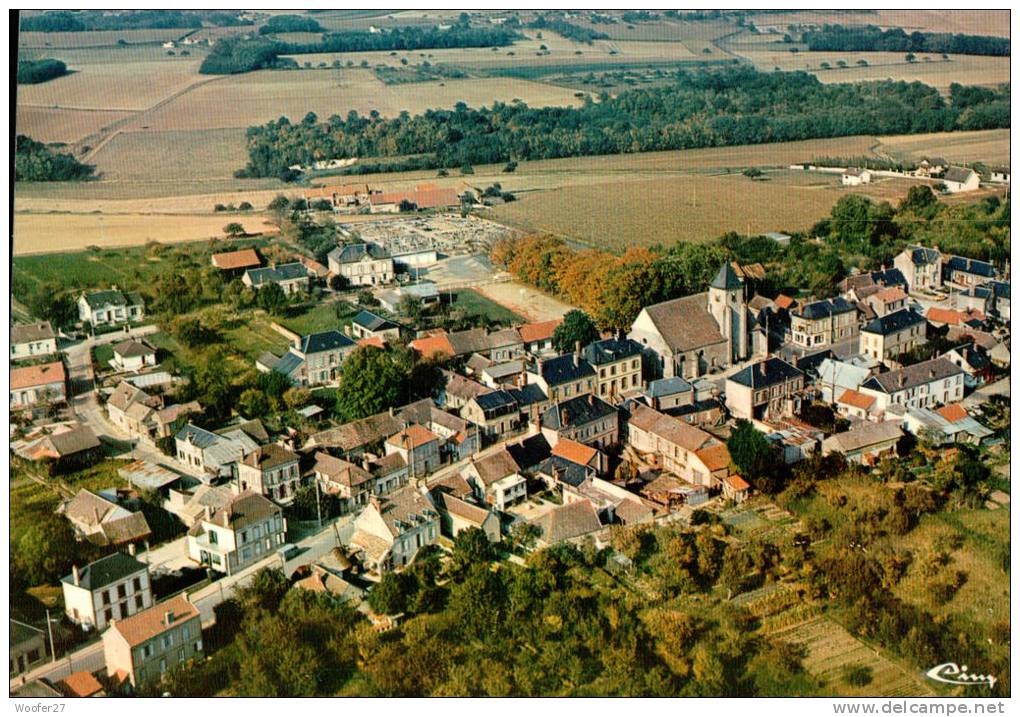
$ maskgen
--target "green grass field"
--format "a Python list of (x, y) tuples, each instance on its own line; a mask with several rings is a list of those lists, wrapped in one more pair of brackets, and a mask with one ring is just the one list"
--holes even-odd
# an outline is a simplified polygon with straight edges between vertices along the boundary
[(113, 358), (113, 348), (111, 344), (104, 344), (93, 347), (92, 352), (93, 364), (100, 370), (109, 369), (109, 363)]
[(310, 307), (304, 306), (297, 308), (293, 314), (289, 313), (278, 322), (295, 333), (303, 335), (336, 329), (340, 330), (359, 311), (346, 302), (331, 302), (318, 304)]
[(451, 308), (462, 311), (469, 317), (488, 323), (498, 323), (508, 326), (526, 321), (523, 317), (493, 301), (475, 291), (468, 289), (463, 289), (457, 292)]

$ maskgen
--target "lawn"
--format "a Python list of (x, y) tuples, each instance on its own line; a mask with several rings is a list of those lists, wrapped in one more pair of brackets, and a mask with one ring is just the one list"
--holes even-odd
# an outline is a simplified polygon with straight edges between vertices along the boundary
[(342, 330), (342, 326), (347, 323), (359, 311), (349, 303), (341, 301), (294, 307), (279, 323), (288, 329), (302, 335), (331, 330)]
[(92, 351), (92, 356), (94, 365), (101, 370), (109, 368), (110, 362), (113, 358), (113, 348), (111, 344), (104, 344), (93, 347)]
[(519, 315), (473, 290), (469, 289), (461, 289), (456, 294), (451, 309), (462, 311), (468, 316), (483, 321), (488, 324), (498, 323), (506, 326), (522, 323), (526, 320)]

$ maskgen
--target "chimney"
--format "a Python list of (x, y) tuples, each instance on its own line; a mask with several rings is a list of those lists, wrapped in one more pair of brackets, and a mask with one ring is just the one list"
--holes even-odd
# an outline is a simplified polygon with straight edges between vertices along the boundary
[(75, 586), (80, 586), (80, 572), (76, 564), (72, 568), (73, 582)]
[(128, 546), (128, 552), (130, 556), (134, 557), (136, 553), (136, 544), (131, 542)]
[(934, 367), (930, 367), (929, 370), (929, 378), (934, 379), (936, 373)]
[(362, 456), (362, 468), (366, 471), (370, 471), (371, 462), (367, 456)]
[(173, 612), (168, 610), (164, 614), (164, 622), (167, 627), (173, 624)]
[(796, 353), (795, 352), (792, 356), (792, 360), (791, 362), (794, 367), (797, 367), (799, 359)]
[(901, 373), (899, 377), (898, 383), (900, 388), (902, 388), (905, 384), (905, 379), (906, 381), (905, 375)]
[(588, 402), (590, 406), (594, 406), (594, 396), (591, 392), (588, 395)]
[(575, 368), (579, 367), (581, 354), (581, 344), (578, 340), (575, 344), (575, 350), (573, 356), (573, 360)]
[(394, 407), (391, 406), (388, 410), (390, 416), (393, 417), (395, 414)]
[(567, 422), (567, 414), (565, 410), (566, 409), (561, 409), (560, 412), (560, 419), (561, 427), (565, 425)]
[(207, 505), (204, 509), (204, 516), (206, 521), (211, 521), (212, 517), (212, 507)]

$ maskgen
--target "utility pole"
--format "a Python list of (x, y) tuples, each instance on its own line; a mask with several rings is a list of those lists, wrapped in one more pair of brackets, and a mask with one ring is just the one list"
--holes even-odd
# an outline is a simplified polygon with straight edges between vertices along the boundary
[(51, 655), (52, 661), (56, 661), (55, 645), (54, 643), (52, 629), (52, 623), (50, 617), (50, 613), (49, 609), (46, 609), (46, 613), (47, 627), (51, 651)]
[(316, 491), (316, 501), (317, 515), (318, 527), (320, 531), (322, 527), (320, 492), (319, 482), (317, 478), (314, 478), (315, 487)]

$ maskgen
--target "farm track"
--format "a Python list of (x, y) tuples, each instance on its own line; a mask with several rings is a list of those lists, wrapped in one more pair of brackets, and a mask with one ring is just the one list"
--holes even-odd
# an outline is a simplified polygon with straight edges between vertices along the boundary
[[(143, 110), (134, 110), (132, 115), (119, 120), (95, 133), (84, 138), (77, 143), (77, 148), (90, 147), (89, 151), (82, 157), (81, 161), (86, 162), (91, 161), (97, 153), (132, 123), (143, 119), (148, 115), (158, 110), (181, 97), (194, 89), (215, 81), (224, 79), (230, 76), (218, 76), (196, 82), (164, 98), (155, 104)], [(92, 139), (98, 137), (98, 141)]]

